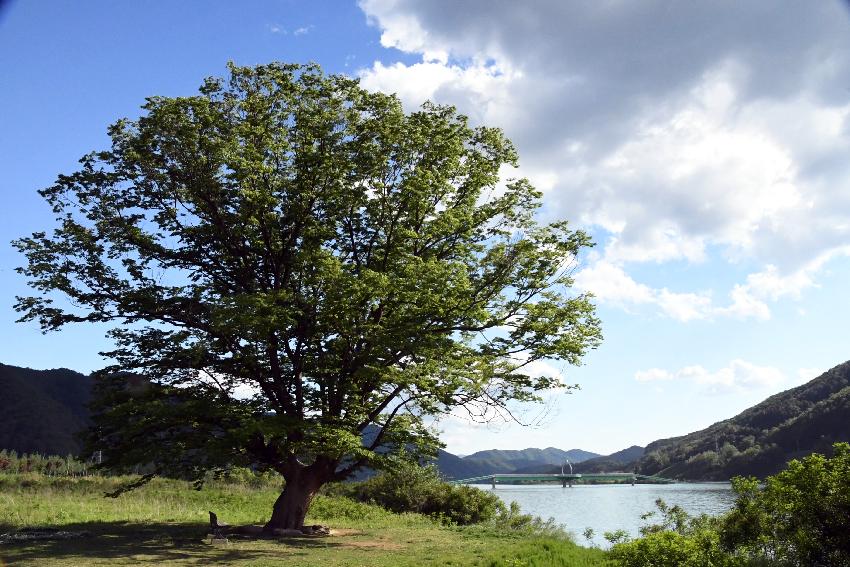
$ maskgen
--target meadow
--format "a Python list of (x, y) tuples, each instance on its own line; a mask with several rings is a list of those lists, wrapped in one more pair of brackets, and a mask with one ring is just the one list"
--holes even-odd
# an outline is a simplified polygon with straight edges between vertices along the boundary
[(0, 544), (0, 565), (78, 566), (91, 565), (193, 565), (275, 566), (296, 565), (305, 567), (356, 566), (440, 566), (525, 567), (611, 565), (604, 551), (580, 547), (563, 534), (544, 534), (514, 530), (491, 523), (463, 526), (450, 525), (419, 514), (390, 512), (382, 508), (337, 496), (319, 495), (314, 502), (307, 522), (331, 526), (334, 535), (320, 538), (240, 539), (232, 535), (225, 543), (209, 537), (208, 510), (216, 512), (220, 520), (232, 524), (263, 524), (279, 491), (270, 483), (249, 484), (215, 481), (196, 492), (190, 483), (160, 478), (141, 488), (110, 499), (103, 496), (127, 479), (92, 476), (79, 478), (51, 477), (38, 474), (0, 475), (0, 543), (5, 535), (27, 528), (49, 528), (85, 533), (84, 537), (63, 540), (9, 541)]

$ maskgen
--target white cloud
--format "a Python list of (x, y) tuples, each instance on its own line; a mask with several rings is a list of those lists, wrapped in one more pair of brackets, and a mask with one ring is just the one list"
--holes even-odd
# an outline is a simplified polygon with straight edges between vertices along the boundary
[(712, 301), (710, 296), (707, 292), (699, 293), (674, 293), (665, 288), (660, 290), (657, 296), (657, 302), (662, 311), (671, 318), (685, 322), (698, 319), (704, 319), (710, 317), (712, 313)]
[[(718, 309), (717, 314), (743, 318), (770, 319), (770, 310), (766, 301), (774, 302), (784, 297), (800, 300), (805, 289), (818, 286), (814, 278), (834, 257), (850, 255), (850, 247), (838, 247), (820, 255), (796, 270), (782, 274), (776, 266), (769, 264), (762, 270), (748, 275), (744, 284), (736, 284), (730, 294), (733, 303), (729, 307)], [(800, 315), (805, 314), (805, 309), (800, 309)]]
[(309, 26), (305, 26), (299, 27), (293, 31), (293, 35), (296, 36), (300, 36), (308, 34), (313, 28), (315, 26), (311, 25), (307, 25)]
[(608, 261), (601, 260), (577, 273), (574, 278), (576, 286), (580, 289), (591, 292), (601, 301), (621, 306), (646, 304), (656, 302), (657, 293), (648, 286), (637, 283), (620, 267)]
[[(722, 316), (768, 319), (770, 302), (793, 297), (816, 284), (813, 258), (835, 258), (850, 237), (850, 109), (845, 90), (850, 81), (850, 43), (846, 9), (837, 1), (809, 5), (758, 1), (725, 5), (651, 1), (634, 4), (542, 1), (533, 4), (407, 0), (364, 0), (360, 5), (381, 32), (382, 45), (421, 55), (421, 63), (376, 64), (360, 71), (364, 86), (397, 93), (409, 108), (427, 99), (454, 104), (476, 122), (502, 126), (518, 146), (523, 163), (520, 172), (544, 187), (547, 215), (571, 219), (608, 232), (604, 258), (621, 273), (599, 266), (627, 288), (596, 286), (598, 296), (624, 305), (654, 303), (670, 317), (689, 320)], [(712, 306), (711, 294), (703, 290), (682, 293), (650, 289), (630, 279), (625, 266), (633, 262), (703, 261), (716, 248), (730, 263), (744, 260), (763, 268), (730, 291), (728, 306)]]
[(742, 319), (753, 318), (765, 320), (770, 318), (771, 314), (767, 301), (774, 302), (785, 296), (789, 296), (795, 299), (800, 299), (803, 290), (816, 285), (813, 279), (814, 275), (821, 267), (823, 263), (815, 262), (789, 274), (781, 275), (775, 265), (768, 265), (761, 271), (748, 275), (744, 284), (736, 284), (730, 293), (732, 304), (727, 307), (716, 309), (717, 314)]
[(669, 224), (665, 225), (661, 224), (645, 227), (640, 230), (642, 234), (639, 238), (633, 238), (624, 233), (628, 223), (620, 221), (612, 226), (610, 219), (620, 217), (611, 211), (599, 211), (597, 216), (591, 223), (605, 228), (616, 235), (609, 240), (605, 248), (606, 257), (615, 262), (662, 262), (683, 259), (693, 262), (702, 262), (705, 258), (706, 239), (699, 237), (686, 236), (678, 227)]
[(713, 303), (711, 292), (705, 291), (696, 293), (672, 291), (666, 288), (656, 289), (637, 282), (625, 272), (623, 268), (605, 259), (596, 261), (576, 274), (574, 278), (576, 288), (592, 293), (601, 302), (629, 310), (639, 306), (652, 306), (669, 318), (684, 322), (695, 320), (710, 319), (718, 315), (754, 316), (759, 314), (753, 309), (745, 311), (739, 301), (730, 308), (717, 308)]
[(769, 319), (771, 315), (770, 309), (766, 303), (753, 295), (748, 287), (744, 285), (736, 284), (730, 293), (730, 297), (732, 301), (731, 305), (716, 310), (717, 314), (731, 317), (739, 319), (747, 319), (751, 318), (763, 320)]
[(746, 288), (759, 297), (764, 297), (774, 300), (786, 295), (798, 297), (804, 289), (815, 285), (812, 279), (812, 272), (816, 271), (817, 267), (808, 267), (786, 275), (781, 275), (775, 265), (767, 265), (763, 271), (751, 274), (747, 278)]
[(408, 110), (416, 109), (424, 102), (430, 100), (438, 102), (455, 104), (476, 123), (498, 124), (503, 113), (507, 111), (505, 105), (514, 103), (508, 96), (510, 85), (522, 75), (506, 67), (483, 61), (476, 61), (464, 66), (425, 59), (421, 62), (409, 65), (398, 63), (386, 65), (376, 61), (371, 68), (360, 71), (361, 83), (366, 89), (396, 93)]
[[(749, 274), (744, 283), (734, 285), (728, 294), (729, 302), (726, 306), (715, 305), (711, 291), (704, 290), (697, 292), (672, 292), (666, 288), (656, 289), (635, 281), (622, 266), (609, 259), (608, 255), (602, 258), (597, 255), (591, 255), (589, 265), (577, 273), (574, 279), (577, 288), (592, 293), (601, 302), (628, 310), (640, 305), (653, 305), (669, 318), (685, 322), (722, 317), (745, 319), (767, 320), (771, 318), (771, 312), (768, 302), (775, 302), (786, 297), (799, 301), (806, 289), (817, 286), (816, 277), (830, 261), (837, 257), (850, 256), (850, 246), (836, 248), (815, 258), (796, 270), (788, 273), (781, 273), (777, 267), (769, 264), (763, 270)], [(806, 314), (804, 309), (799, 314)]]
[(399, 3), (393, 0), (364, 0), (360, 2), (361, 7), (366, 13), (372, 24), (379, 26), (382, 30), (380, 41), (382, 46), (389, 48), (396, 48), (403, 51), (424, 53), (426, 61), (435, 60), (445, 61), (448, 55), (445, 51), (439, 50), (436, 55), (430, 51), (432, 43), (415, 14), (408, 13)]
[(678, 380), (690, 382), (703, 386), (712, 393), (720, 393), (749, 390), (755, 390), (775, 388), (787, 382), (786, 376), (779, 370), (773, 367), (756, 365), (740, 359), (735, 359), (727, 366), (714, 371), (710, 371), (699, 365), (687, 366), (672, 372), (657, 368), (635, 372), (635, 379), (640, 382), (646, 382), (662, 380)]

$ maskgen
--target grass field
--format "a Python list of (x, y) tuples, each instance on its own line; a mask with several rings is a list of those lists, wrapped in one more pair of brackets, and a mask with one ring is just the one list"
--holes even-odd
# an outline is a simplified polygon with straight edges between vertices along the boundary
[(340, 498), (317, 496), (307, 522), (329, 525), (336, 534), (329, 537), (270, 540), (242, 540), (231, 538), (225, 543), (213, 542), (207, 535), (209, 509), (216, 512), (221, 520), (233, 524), (261, 524), (266, 520), (277, 493), (272, 487), (254, 488), (242, 485), (217, 483), (195, 492), (188, 483), (170, 480), (155, 480), (144, 488), (114, 498), (103, 498), (103, 493), (116, 487), (119, 480), (93, 477), (77, 479), (0, 475), (0, 535), (27, 527), (50, 527), (89, 532), (88, 537), (66, 540), (0, 544), (0, 565), (40, 566), (133, 565), (202, 565), (331, 567), (336, 566), (439, 566), (525, 567), (610, 565), (603, 551), (579, 547), (563, 538), (512, 532), (492, 526), (451, 527), (416, 514), (393, 514), (380, 508)]

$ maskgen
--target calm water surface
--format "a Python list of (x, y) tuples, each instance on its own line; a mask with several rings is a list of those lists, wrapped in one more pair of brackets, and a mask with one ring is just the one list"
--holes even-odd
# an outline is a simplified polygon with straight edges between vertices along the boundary
[[(593, 544), (608, 548), (603, 532), (622, 529), (634, 536), (639, 536), (639, 528), (647, 524), (639, 517), (644, 513), (655, 509), (655, 500), (661, 498), (669, 505), (678, 505), (693, 516), (703, 513), (714, 515), (725, 512), (732, 506), (734, 496), (728, 483), (696, 483), (688, 484), (652, 485), (577, 485), (572, 488), (548, 485), (497, 485), (494, 491), (506, 504), (516, 500), (523, 512), (546, 518), (551, 517), (575, 535), (577, 544), (588, 545), (581, 533), (589, 526), (595, 533)], [(485, 490), (491, 490), (490, 486), (478, 485)]]

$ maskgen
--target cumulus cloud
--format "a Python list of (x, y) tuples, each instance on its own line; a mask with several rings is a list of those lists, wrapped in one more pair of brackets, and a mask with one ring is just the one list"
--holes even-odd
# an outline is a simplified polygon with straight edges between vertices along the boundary
[[(761, 271), (748, 275), (744, 284), (736, 284), (730, 294), (733, 303), (728, 307), (716, 310), (718, 314), (742, 318), (753, 317), (766, 320), (771, 316), (767, 301), (776, 301), (784, 297), (800, 300), (803, 291), (811, 287), (817, 287), (816, 277), (824, 268), (829, 261), (838, 256), (850, 256), (850, 247), (842, 246), (825, 252), (793, 271), (783, 274), (776, 266), (769, 264)], [(806, 312), (802, 309), (801, 314)]]
[(422, 56), (420, 63), (375, 64), (359, 71), (365, 86), (397, 93), (410, 108), (428, 99), (454, 104), (474, 121), (503, 127), (520, 149), (522, 172), (545, 190), (546, 215), (573, 219), (602, 234), (607, 263), (596, 271), (619, 269), (627, 278), (629, 263), (681, 261), (699, 263), (715, 252), (730, 262), (746, 261), (761, 268), (731, 290), (720, 307), (702, 290), (663, 293), (626, 280), (627, 290), (597, 292), (624, 305), (654, 303), (672, 318), (689, 320), (719, 316), (768, 318), (770, 301), (794, 297), (814, 284), (823, 263), (838, 257), (850, 234), (850, 108), (846, 89), (850, 82), (850, 39), (847, 8), (838, 0), (817, 3), (767, 2), (670, 3), (659, 0), (638, 3), (541, 1), (530, 4), (502, 1), (363, 0), (360, 5), (380, 32), (382, 45)]
[(663, 314), (673, 319), (685, 322), (698, 319), (706, 319), (712, 317), (716, 312), (709, 292), (692, 293), (688, 292), (683, 293), (671, 291), (667, 288), (655, 289), (637, 282), (625, 272), (622, 267), (603, 259), (596, 262), (577, 273), (574, 279), (576, 288), (592, 293), (599, 301), (628, 309), (638, 306), (650, 305), (656, 307)]
[(764, 270), (747, 275), (744, 283), (734, 285), (725, 301), (718, 304), (710, 290), (702, 290), (695, 292), (675, 292), (665, 288), (657, 289), (635, 281), (622, 266), (606, 258), (593, 257), (589, 265), (575, 275), (575, 286), (580, 290), (593, 293), (599, 302), (629, 310), (641, 306), (652, 306), (664, 315), (683, 322), (726, 317), (745, 319), (768, 320), (771, 316), (770, 303), (785, 297), (800, 299), (804, 290), (816, 286), (815, 277), (834, 256), (850, 256), (850, 247), (844, 247), (814, 259), (795, 271), (782, 275), (774, 265), (767, 265)]
[(601, 301), (626, 307), (630, 305), (637, 305), (657, 302), (657, 292), (644, 284), (640, 284), (633, 279), (619, 266), (607, 261), (602, 260), (595, 263), (577, 273), (574, 279), (576, 286), (580, 289), (593, 293), (595, 297)]
[(767, 366), (759, 366), (740, 359), (734, 359), (726, 366), (715, 371), (711, 371), (699, 365), (688, 366), (671, 372), (663, 369), (656, 368), (635, 372), (635, 379), (640, 382), (653, 382), (661, 380), (679, 380), (694, 383), (702, 386), (712, 393), (722, 393), (738, 391), (774, 388), (787, 382), (786, 376), (778, 369)]
[(771, 315), (770, 308), (765, 302), (754, 295), (749, 287), (745, 285), (736, 284), (730, 293), (731, 303), (729, 306), (720, 308), (716, 310), (717, 314), (731, 317), (739, 319), (748, 319), (753, 318), (763, 320), (769, 319)]
[(592, 293), (599, 301), (629, 310), (641, 306), (651, 306), (663, 315), (682, 322), (711, 319), (721, 317), (768, 319), (771, 315), (768, 306), (752, 295), (750, 289), (737, 285), (730, 294), (730, 304), (726, 306), (717, 306), (710, 291), (705, 290), (697, 292), (675, 292), (665, 288), (656, 289), (637, 282), (620, 266), (605, 259), (596, 261), (576, 274), (574, 279), (576, 288)]

